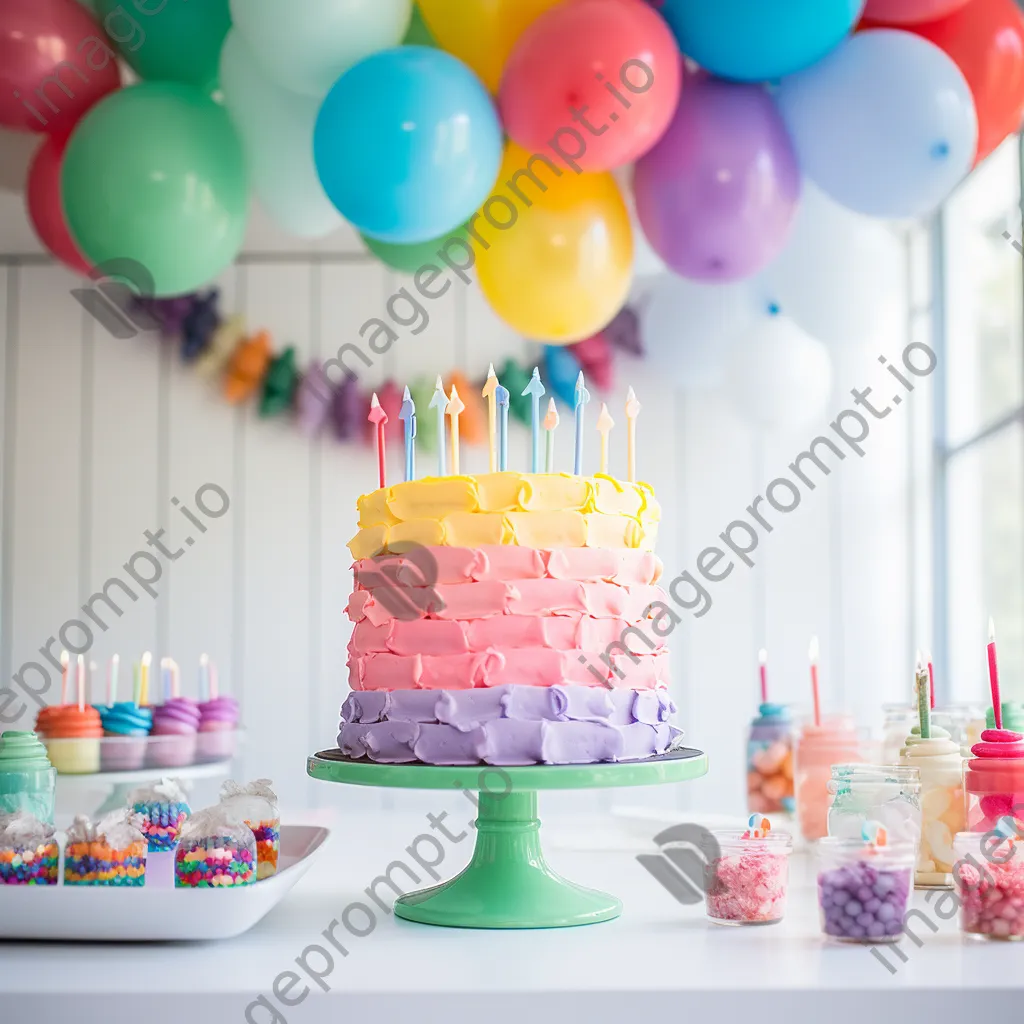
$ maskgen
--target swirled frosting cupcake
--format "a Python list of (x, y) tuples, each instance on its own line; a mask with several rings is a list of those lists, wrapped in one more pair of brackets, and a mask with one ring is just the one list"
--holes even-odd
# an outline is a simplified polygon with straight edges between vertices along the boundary
[(152, 737), (161, 737), (160, 741), (151, 741), (149, 752), (150, 764), (162, 767), (180, 767), (192, 764), (196, 757), (197, 734), (201, 716), (197, 702), (187, 697), (174, 697), (162, 704), (152, 708), (153, 718)]
[(37, 730), (45, 742), (50, 761), (60, 774), (84, 774), (97, 772), (100, 768), (100, 743), (103, 733), (100, 717), (95, 708), (88, 705), (81, 709), (78, 705), (62, 705), (42, 710), (37, 721)]
[(104, 770), (133, 770), (142, 767), (146, 758), (147, 738), (153, 725), (153, 711), (149, 708), (139, 708), (132, 700), (108, 705), (97, 706), (106, 738), (103, 743), (101, 760)]
[(236, 747), (236, 732), (239, 720), (239, 702), (231, 695), (223, 694), (199, 704), (200, 718), (197, 752), (200, 760), (205, 761), (226, 759), (234, 755)]

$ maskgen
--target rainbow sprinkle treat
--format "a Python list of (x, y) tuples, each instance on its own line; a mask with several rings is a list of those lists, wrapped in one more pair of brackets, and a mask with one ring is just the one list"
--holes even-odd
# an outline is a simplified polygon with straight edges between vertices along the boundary
[(21, 812), (6, 818), (0, 828), (0, 884), (15, 885), (56, 885), (58, 881), (59, 846), (55, 839), (52, 825), (40, 821), (26, 812)]
[(149, 852), (161, 852), (171, 850), (177, 842), (182, 826), (191, 813), (184, 792), (174, 780), (164, 778), (159, 783), (133, 791), (129, 796), (133, 811), (142, 817), (141, 829), (148, 842)]
[(111, 813), (94, 826), (86, 817), (77, 817), (69, 832), (65, 852), (65, 885), (82, 884), (127, 887), (141, 886), (145, 884), (147, 844), (140, 828), (141, 818), (126, 809)]
[(175, 857), (175, 888), (208, 888), (235, 887), (251, 884), (257, 880), (257, 857), (256, 842), (253, 832), (240, 821), (234, 819), (221, 804), (198, 812), (186, 822), (182, 829)]
[(91, 854), (91, 846), (96, 838), (96, 828), (86, 816), (78, 815), (67, 832), (64, 859), (64, 885), (96, 884), (96, 874), (92, 867)]
[(257, 857), (257, 879), (262, 880), (277, 873), (280, 841), (280, 819), (276, 818), (272, 820), (263, 820), (258, 822), (246, 821), (245, 823), (252, 831), (256, 841)]

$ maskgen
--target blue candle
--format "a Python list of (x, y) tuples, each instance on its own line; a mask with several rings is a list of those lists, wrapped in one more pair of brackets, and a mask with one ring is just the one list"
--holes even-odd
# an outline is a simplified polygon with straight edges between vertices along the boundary
[(508, 467), (508, 439), (509, 391), (499, 384), (495, 391), (496, 402), (498, 409), (498, 427), (499, 471), (506, 471)]
[(575, 439), (574, 462), (574, 474), (578, 476), (582, 474), (583, 432), (584, 406), (590, 399), (589, 391), (585, 388), (583, 371), (581, 370), (578, 375), (575, 387)]
[(411, 396), (409, 388), (407, 385), (404, 390), (403, 399), (399, 417), (404, 424), (405, 458), (405, 479), (409, 481), (415, 479), (415, 439), (417, 435), (416, 414), (415, 404)]
[(545, 393), (545, 389), (539, 377), (539, 369), (535, 366), (531, 379), (522, 393), (523, 396), (530, 395), (532, 402), (532, 411), (531, 432), (532, 448), (531, 471), (538, 474), (541, 470), (540, 399)]
[(440, 375), (436, 379), (435, 391), (428, 408), (437, 410), (438, 475), (443, 476), (447, 474), (446, 461), (446, 436), (445, 417), (448, 404), (448, 399), (445, 393)]

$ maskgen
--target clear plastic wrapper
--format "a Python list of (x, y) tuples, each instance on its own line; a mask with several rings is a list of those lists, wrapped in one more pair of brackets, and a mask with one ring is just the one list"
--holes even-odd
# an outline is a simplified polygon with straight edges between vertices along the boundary
[(236, 817), (232, 811), (222, 803), (195, 813), (183, 826), (175, 856), (175, 886), (181, 888), (194, 888), (231, 887), (250, 884), (256, 881), (257, 854), (255, 837), (251, 828)]
[(244, 786), (232, 780), (225, 781), (221, 789), (221, 802), (226, 807), (252, 830), (257, 844), (258, 868), (258, 878), (262, 879), (277, 873), (280, 839), (280, 816), (276, 794), (269, 779), (258, 779)]
[(174, 779), (164, 778), (158, 783), (138, 788), (129, 794), (128, 800), (133, 811), (142, 817), (141, 829), (147, 840), (149, 852), (160, 852), (172, 849), (177, 842), (181, 829), (191, 812), (186, 793), (181, 783)]
[(0, 815), (0, 885), (56, 885), (59, 877), (59, 845), (56, 840), (52, 824), (41, 821), (27, 812), (18, 812), (12, 815)]

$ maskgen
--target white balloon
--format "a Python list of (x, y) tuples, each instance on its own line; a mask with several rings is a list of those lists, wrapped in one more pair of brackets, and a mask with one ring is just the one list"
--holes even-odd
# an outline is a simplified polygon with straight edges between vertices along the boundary
[(899, 240), (884, 223), (841, 207), (808, 181), (804, 182), (801, 203), (789, 241), (780, 256), (751, 283), (764, 302), (773, 302), (813, 337), (828, 344), (854, 344), (871, 342), (898, 307), (904, 275), (903, 256)]
[(321, 237), (339, 228), (345, 222), (324, 192), (313, 160), (313, 133), (320, 102), (311, 97), (288, 92), (262, 75), (242, 37), (233, 28), (225, 41), (221, 56), (220, 77), (224, 101), (242, 140), (254, 189), (271, 218), (289, 233), (304, 238)]
[(233, 25), (243, 36), (265, 72), (285, 88), (322, 100), (343, 72), (370, 54), (399, 44), (408, 30), (413, 0), (256, 0), (230, 0)]
[(789, 429), (802, 426), (813, 420), (825, 410), (831, 392), (832, 376), (831, 363), (827, 348), (806, 333), (785, 315), (765, 313), (729, 351), (725, 373), (725, 389), (741, 415), (758, 428)]
[(697, 282), (667, 273), (654, 280), (640, 302), (641, 334), (647, 356), (657, 371), (683, 390), (695, 391), (713, 388), (720, 382), (728, 349), (738, 336), (755, 321), (755, 308), (748, 288), (743, 284), (732, 283), (718, 284)]
[(24, 192), (26, 186), (29, 168), (33, 157), (43, 138), (40, 134), (0, 129), (0, 191)]

